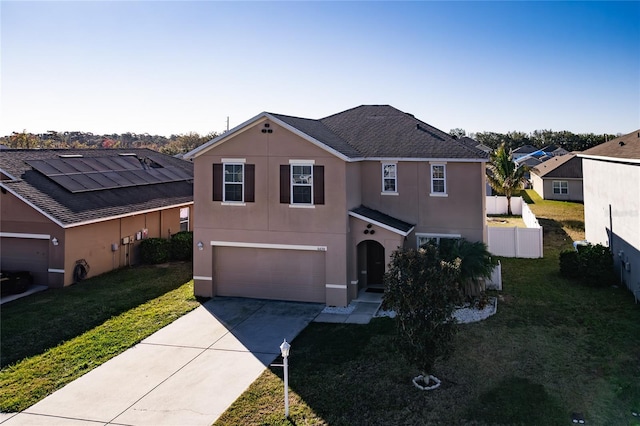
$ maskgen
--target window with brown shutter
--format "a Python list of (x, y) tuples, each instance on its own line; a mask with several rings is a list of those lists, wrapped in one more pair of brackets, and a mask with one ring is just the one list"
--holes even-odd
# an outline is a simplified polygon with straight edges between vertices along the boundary
[(313, 200), (314, 204), (321, 205), (325, 204), (324, 185), (324, 166), (313, 166)]
[(223, 201), (223, 196), (223, 164), (219, 163), (215, 163), (213, 166), (213, 201)]
[(284, 203), (289, 204), (290, 200), (290, 165), (280, 165), (280, 203)]
[(280, 202), (287, 204), (298, 204), (321, 205), (325, 204), (324, 177), (324, 166), (314, 166), (307, 164), (280, 165)]
[(220, 201), (234, 203), (251, 202), (255, 202), (255, 164), (233, 163), (217, 163), (213, 165), (213, 201)]

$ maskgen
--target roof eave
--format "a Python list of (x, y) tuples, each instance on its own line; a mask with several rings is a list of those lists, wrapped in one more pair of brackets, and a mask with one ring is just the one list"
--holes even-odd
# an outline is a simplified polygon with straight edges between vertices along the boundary
[(597, 155), (581, 154), (577, 154), (578, 157), (591, 160), (603, 161), (614, 162), (625, 163), (640, 164), (640, 159), (631, 158), (617, 157)]
[(415, 226), (413, 226), (406, 232), (383, 223), (370, 218), (351, 211), (349, 211), (348, 214), (353, 217), (376, 225), (382, 228), (390, 231), (400, 235), (404, 237), (408, 236), (415, 228)]

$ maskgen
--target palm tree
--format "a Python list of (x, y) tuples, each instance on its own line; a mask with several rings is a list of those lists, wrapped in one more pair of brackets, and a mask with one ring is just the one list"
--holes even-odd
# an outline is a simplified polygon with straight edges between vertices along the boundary
[(486, 245), (482, 242), (474, 242), (463, 239), (452, 240), (452, 244), (440, 245), (440, 257), (447, 262), (453, 262), (457, 257), (461, 261), (458, 279), (463, 293), (466, 298), (471, 298), (479, 296), (485, 289), (484, 278), (490, 278), (494, 269), (497, 264), (497, 260), (493, 258)]
[(507, 152), (504, 141), (490, 156), (490, 161), (487, 166), (487, 179), (492, 188), (498, 193), (506, 196), (507, 200), (508, 215), (512, 215), (511, 204), (511, 197), (514, 192), (521, 189), (526, 180), (525, 175), (529, 168), (524, 164), (518, 165), (513, 161), (511, 153)]

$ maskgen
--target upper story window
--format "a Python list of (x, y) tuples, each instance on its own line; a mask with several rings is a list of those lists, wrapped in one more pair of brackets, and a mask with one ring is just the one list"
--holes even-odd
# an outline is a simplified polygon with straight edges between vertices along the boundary
[(553, 194), (568, 194), (568, 181), (552, 181)]
[(430, 164), (431, 174), (431, 195), (442, 196), (446, 196), (446, 164)]
[(247, 202), (255, 202), (255, 164), (246, 164), (244, 159), (222, 159), (222, 163), (213, 164), (213, 200), (236, 205), (241, 205)]
[(224, 163), (224, 195), (223, 202), (244, 202), (244, 164)]
[(300, 165), (290, 164), (291, 176), (291, 204), (313, 204), (313, 165)]
[(180, 213), (180, 231), (189, 231), (189, 214), (190, 210), (189, 207), (183, 207), (185, 208), (180, 208), (179, 215)]
[(382, 193), (397, 193), (397, 164), (393, 163), (382, 163)]
[(286, 203), (292, 206), (311, 206), (324, 204), (324, 166), (319, 166), (315, 165), (313, 160), (290, 160), (290, 164), (280, 166), (280, 199), (281, 203)]

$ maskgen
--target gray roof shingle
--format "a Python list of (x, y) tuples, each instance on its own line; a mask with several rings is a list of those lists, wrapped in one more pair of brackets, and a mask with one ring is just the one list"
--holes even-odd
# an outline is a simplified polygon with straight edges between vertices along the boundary
[(624, 159), (640, 159), (640, 129), (619, 137), (586, 150), (581, 153), (586, 155), (608, 157)]
[(413, 229), (414, 225), (388, 215), (377, 210), (372, 209), (362, 205), (351, 210), (351, 212), (370, 220), (394, 229), (405, 235)]
[(475, 159), (482, 160), (488, 158), (487, 154), (452, 137), (448, 134), (417, 119), (412, 115), (401, 111), (389, 105), (364, 105), (317, 120), (274, 114), (270, 114), (349, 158), (422, 158)]
[(3, 150), (0, 156), (0, 170), (17, 180), (3, 180), (2, 185), (9, 189), (59, 222), (62, 226), (66, 226), (149, 210), (154, 210), (174, 205), (189, 203), (193, 201), (193, 180), (135, 186), (78, 193), (71, 193), (26, 163), (30, 160), (42, 160), (59, 158), (59, 154), (80, 154), (86, 157), (98, 157), (117, 156), (121, 153), (133, 153), (142, 158), (148, 158), (161, 165), (180, 168), (193, 177), (193, 163), (165, 155), (149, 149), (85, 149), (51, 150)]

